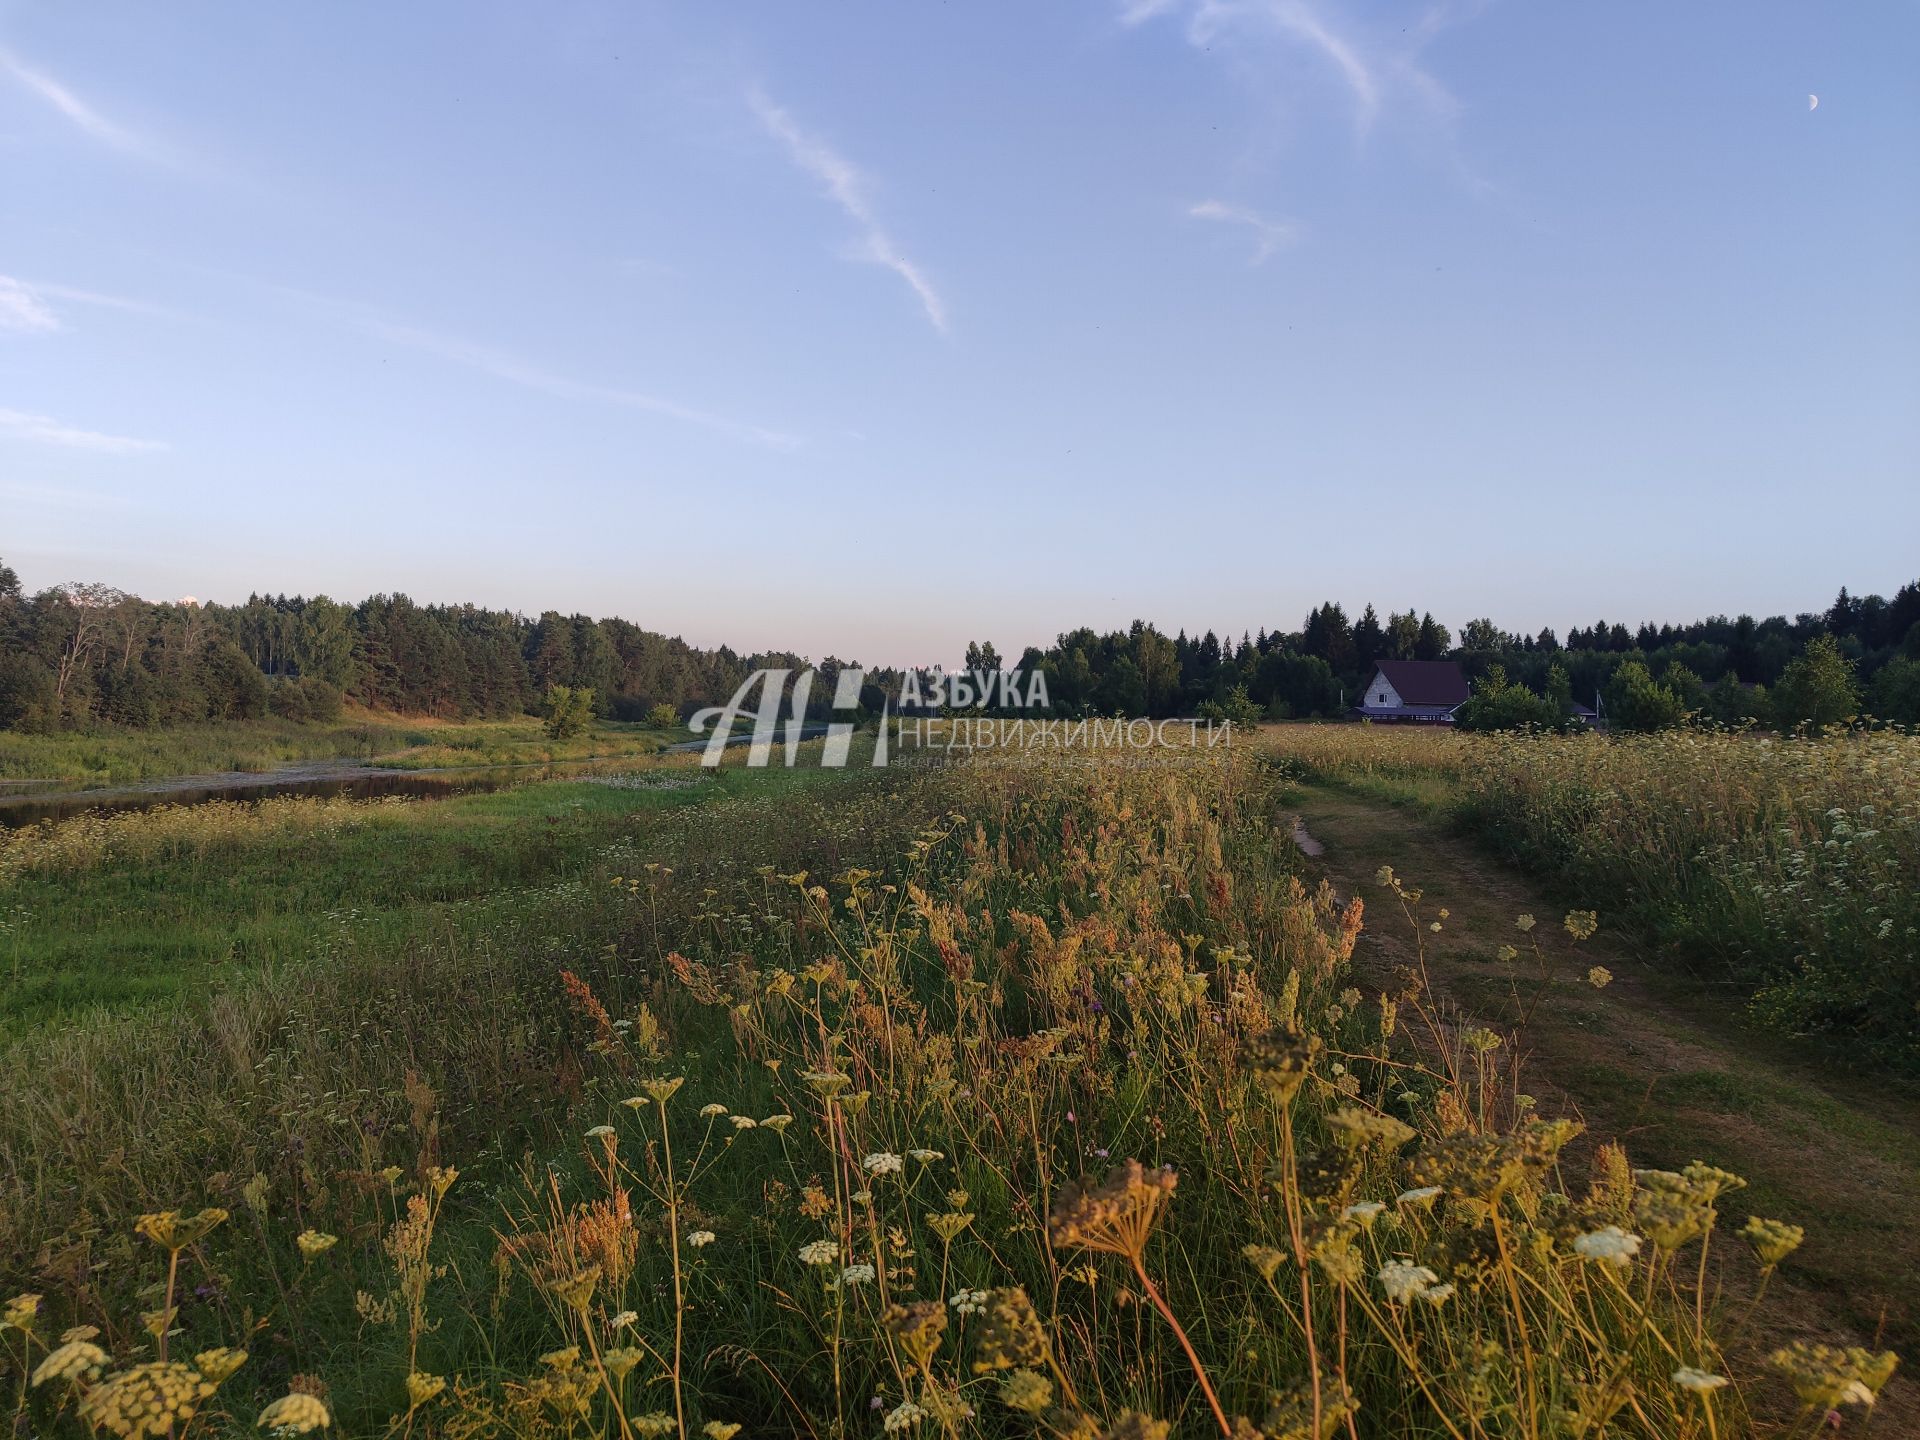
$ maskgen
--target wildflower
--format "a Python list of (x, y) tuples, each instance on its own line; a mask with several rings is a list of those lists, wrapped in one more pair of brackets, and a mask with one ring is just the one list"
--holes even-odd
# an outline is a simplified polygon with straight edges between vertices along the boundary
[(1496, 951), (1496, 959), (1502, 962), (1511, 962), (1517, 959), (1519, 954), (1518, 950), (1510, 944), (1503, 943)]
[(404, 1168), (397, 1165), (393, 1165), (384, 1168), (380, 1173), (380, 1178), (391, 1187), (404, 1175)]
[(1400, 1303), (1422, 1297), (1440, 1278), (1431, 1268), (1400, 1261), (1390, 1261), (1380, 1267), (1376, 1277), (1391, 1302)]
[(1364, 1201), (1349, 1205), (1342, 1212), (1341, 1219), (1358, 1221), (1363, 1227), (1370, 1227), (1372, 1223), (1386, 1208), (1384, 1202), (1372, 1201)]
[(323, 1401), (312, 1394), (293, 1392), (269, 1404), (258, 1417), (255, 1425), (280, 1435), (306, 1434), (330, 1426), (331, 1416)]
[(650, 1103), (649, 1099), (645, 1096), (631, 1096), (624, 1099), (619, 1103), (625, 1107), (636, 1111)]
[(728, 1107), (718, 1103), (709, 1103), (701, 1108), (699, 1114), (702, 1119), (710, 1120), (728, 1113)]
[(948, 1302), (953, 1309), (962, 1316), (982, 1314), (986, 1311), (987, 1302), (990, 1298), (992, 1292), (985, 1290), (961, 1290), (953, 1295)]
[(1633, 1174), (1640, 1187), (1633, 1195), (1633, 1210), (1637, 1225), (1657, 1247), (1673, 1250), (1706, 1233), (1713, 1223), (1712, 1188), (1696, 1183), (1683, 1174), (1659, 1170), (1638, 1170)]
[(563, 1374), (571, 1371), (579, 1361), (581, 1353), (579, 1346), (573, 1345), (545, 1353), (539, 1357), (540, 1363), (551, 1369)]
[(62, 1381), (77, 1384), (90, 1382), (99, 1375), (109, 1359), (107, 1352), (87, 1339), (67, 1342), (49, 1353), (32, 1373), (31, 1384), (36, 1387), (51, 1381)]
[(792, 1122), (794, 1117), (792, 1115), (783, 1113), (768, 1117), (760, 1122), (763, 1127), (772, 1129), (777, 1133), (783, 1132)]
[(677, 1428), (677, 1423), (673, 1415), (663, 1412), (655, 1411), (633, 1417), (630, 1423), (635, 1433), (652, 1440), (674, 1433)]
[(870, 1205), (873, 1198), (872, 1191), (865, 1189), (851, 1193), (849, 1198), (854, 1203), (862, 1205)]
[(1674, 1384), (1680, 1388), (1698, 1394), (1707, 1394), (1727, 1384), (1727, 1378), (1698, 1368), (1683, 1365), (1673, 1372), (1671, 1378)]
[(890, 1152), (879, 1152), (866, 1156), (862, 1163), (865, 1170), (869, 1173), (877, 1176), (898, 1173), (903, 1169), (903, 1161), (900, 1155)]
[(856, 1263), (844, 1267), (841, 1272), (840, 1283), (850, 1286), (872, 1282), (876, 1276), (876, 1271), (873, 1265), (865, 1263)]
[(1689, 1163), (1681, 1172), (1681, 1178), (1710, 1204), (1726, 1193), (1745, 1187), (1747, 1182), (1742, 1178), (1721, 1168), (1697, 1160)]
[(945, 1308), (936, 1300), (890, 1305), (882, 1318), (887, 1330), (914, 1365), (924, 1370), (939, 1347), (948, 1322)]
[(596, 1265), (587, 1267), (565, 1280), (556, 1282), (552, 1287), (553, 1294), (567, 1307), (585, 1312), (601, 1274), (600, 1267)]
[(1834, 1409), (1847, 1404), (1872, 1405), (1898, 1363), (1894, 1351), (1874, 1353), (1855, 1346), (1844, 1350), (1822, 1344), (1797, 1341), (1770, 1354), (1768, 1363), (1783, 1372), (1804, 1404), (1820, 1409)]
[(1481, 1027), (1468, 1027), (1460, 1032), (1461, 1043), (1467, 1048), (1483, 1055), (1499, 1048), (1502, 1043), (1502, 1038), (1497, 1032)]
[(1616, 1225), (1608, 1225), (1598, 1230), (1580, 1235), (1573, 1242), (1574, 1252), (1582, 1258), (1607, 1263), (1623, 1269), (1630, 1264), (1641, 1248), (1642, 1239)]
[(839, 1256), (839, 1247), (836, 1241), (823, 1239), (811, 1242), (801, 1247), (798, 1253), (800, 1259), (807, 1264), (817, 1266), (827, 1266), (835, 1263)]
[(742, 1427), (739, 1423), (713, 1420), (705, 1423), (702, 1428), (702, 1434), (709, 1440), (732, 1440)]
[(703, 1230), (698, 1230), (687, 1234), (686, 1243), (692, 1248), (702, 1248), (711, 1243), (717, 1238), (714, 1232)]
[(729, 1117), (732, 1127), (738, 1132), (757, 1128), (758, 1122), (750, 1116), (736, 1114)]
[(1036, 1368), (1045, 1364), (1047, 1357), (1046, 1338), (1024, 1287), (1005, 1287), (991, 1292), (988, 1299), (986, 1324), (978, 1342), (973, 1368), (977, 1375), (1005, 1369)]
[(1263, 1279), (1270, 1280), (1285, 1259), (1284, 1253), (1273, 1247), (1254, 1244), (1249, 1244), (1243, 1247), (1242, 1254), (1259, 1272)]
[(616, 1381), (622, 1381), (645, 1357), (645, 1352), (637, 1347), (619, 1347), (608, 1349), (602, 1356), (602, 1362), (607, 1370), (611, 1373)]
[(1604, 988), (1610, 983), (1613, 977), (1610, 971), (1606, 967), (1597, 965), (1590, 968), (1587, 974), (1588, 983), (1597, 989)]
[(339, 1241), (337, 1236), (309, 1228), (300, 1233), (296, 1238), (296, 1244), (304, 1259), (310, 1261), (331, 1248)]
[(826, 1098), (831, 1099), (839, 1095), (851, 1085), (851, 1077), (839, 1072), (825, 1071), (809, 1071), (802, 1074), (803, 1082), (816, 1092)]
[(194, 1356), (194, 1365), (201, 1375), (216, 1386), (221, 1385), (241, 1368), (249, 1358), (247, 1351), (222, 1346), (200, 1352)]
[(897, 1433), (910, 1429), (926, 1416), (923, 1408), (911, 1401), (904, 1401), (885, 1416), (884, 1429), (887, 1433)]
[(948, 1212), (932, 1215), (928, 1220), (928, 1227), (944, 1242), (949, 1243), (972, 1223), (976, 1217), (972, 1213), (962, 1212)]
[(135, 1223), (134, 1231), (162, 1248), (176, 1253), (195, 1244), (229, 1217), (226, 1210), (216, 1207), (207, 1207), (191, 1217), (183, 1217), (175, 1210), (142, 1215)]
[(431, 1373), (414, 1371), (409, 1374), (406, 1381), (410, 1409), (415, 1409), (439, 1395), (446, 1386), (446, 1378)]
[(1351, 1233), (1343, 1229), (1336, 1229), (1323, 1236), (1312, 1248), (1312, 1258), (1329, 1280), (1338, 1285), (1349, 1286), (1360, 1282), (1364, 1274), (1364, 1263), (1359, 1251), (1353, 1246)]
[(630, 1310), (624, 1310), (614, 1315), (608, 1322), (609, 1329), (618, 1330), (636, 1324), (638, 1318), (637, 1312)]
[(1456, 1287), (1452, 1282), (1430, 1286), (1419, 1298), (1437, 1308), (1441, 1306), (1456, 1293)]
[(1143, 1251), (1149, 1235), (1162, 1210), (1169, 1203), (1178, 1179), (1172, 1168), (1147, 1169), (1135, 1160), (1130, 1160), (1110, 1173), (1106, 1182), (1098, 1188), (1074, 1187), (1064, 1192), (1049, 1217), (1050, 1238), (1055, 1246), (1081, 1245), (1089, 1249), (1138, 1258)]
[(1395, 1203), (1400, 1206), (1430, 1207), (1432, 1203), (1442, 1192), (1442, 1187), (1430, 1185), (1407, 1190), (1398, 1195)]
[(42, 1296), (36, 1293), (20, 1293), (8, 1301), (4, 1313), (0, 1315), (0, 1329), (14, 1329), (24, 1332), (28, 1331), (38, 1312)]
[(1416, 1132), (1398, 1119), (1356, 1106), (1343, 1106), (1328, 1116), (1328, 1122), (1342, 1148), (1359, 1149), (1370, 1144), (1377, 1144), (1388, 1150), (1396, 1149), (1412, 1138)]
[(459, 1171), (453, 1167), (430, 1166), (425, 1174), (428, 1186), (434, 1193), (436, 1197), (443, 1197), (459, 1179)]
[(1171, 1425), (1138, 1411), (1128, 1410), (1122, 1412), (1107, 1428), (1104, 1433), (1105, 1440), (1167, 1440), (1171, 1432)]
[(585, 1132), (585, 1137), (606, 1140), (611, 1140), (617, 1138), (617, 1133), (611, 1125), (599, 1124), (592, 1127)]
[(1015, 1410), (1037, 1415), (1051, 1404), (1053, 1396), (1053, 1384), (1042, 1374), (1030, 1369), (1018, 1369), (1009, 1373), (1002, 1382), (998, 1393), (1002, 1403)]
[(1535, 927), (1536, 923), (1534, 916), (1529, 913), (1524, 913), (1516, 918), (1516, 928), (1523, 932), (1529, 932)]
[(663, 1106), (684, 1083), (684, 1077), (650, 1079), (642, 1083), (642, 1088), (655, 1103)]
[(1740, 1233), (1752, 1246), (1763, 1267), (1771, 1268), (1800, 1246), (1804, 1238), (1805, 1230), (1797, 1225), (1756, 1217), (1750, 1217)]
[(88, 1390), (80, 1402), (78, 1415), (93, 1429), (105, 1429), (127, 1440), (138, 1440), (143, 1434), (162, 1435), (190, 1420), (215, 1386), (181, 1362), (149, 1362), (115, 1374)]
[(92, 1340), (96, 1338), (100, 1332), (98, 1326), (88, 1325), (72, 1326), (62, 1332), (60, 1339), (64, 1343)]
[(929, 1164), (940, 1160), (944, 1158), (943, 1152), (924, 1148), (910, 1149), (907, 1153), (910, 1158), (921, 1164)]
[(1583, 911), (1576, 910), (1568, 913), (1563, 922), (1565, 930), (1577, 941), (1583, 941), (1591, 937), (1597, 929), (1597, 913), (1591, 910)]
[(1303, 1032), (1296, 1022), (1288, 1022), (1262, 1036), (1242, 1043), (1242, 1059), (1262, 1087), (1281, 1105), (1289, 1105), (1297, 1094), (1321, 1047), (1320, 1037)]

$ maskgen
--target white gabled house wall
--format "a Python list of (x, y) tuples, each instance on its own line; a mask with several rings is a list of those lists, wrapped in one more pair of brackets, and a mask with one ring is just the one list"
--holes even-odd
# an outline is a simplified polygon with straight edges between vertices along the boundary
[(1369, 683), (1361, 701), (1362, 705), (1372, 707), (1402, 708), (1404, 703), (1397, 691), (1388, 680), (1383, 672), (1376, 670), (1374, 677)]

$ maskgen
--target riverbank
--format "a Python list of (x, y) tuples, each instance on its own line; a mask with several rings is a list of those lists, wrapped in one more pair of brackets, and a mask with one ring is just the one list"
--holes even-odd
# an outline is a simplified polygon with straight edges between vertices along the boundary
[(207, 782), (266, 773), (286, 767), (338, 761), (378, 767), (421, 770), (631, 757), (649, 754), (689, 732), (614, 721), (595, 722), (582, 736), (553, 740), (538, 719), (450, 721), (351, 710), (336, 722), (308, 723), (269, 719), (174, 727), (152, 731), (115, 729), (35, 735), (0, 730), (0, 796), (97, 788), (166, 780)]

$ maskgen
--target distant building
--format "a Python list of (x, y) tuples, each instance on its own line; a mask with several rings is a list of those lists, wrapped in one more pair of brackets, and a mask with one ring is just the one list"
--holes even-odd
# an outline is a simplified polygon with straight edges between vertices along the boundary
[(1361, 718), (1379, 721), (1444, 724), (1453, 724), (1455, 710), (1470, 697), (1469, 685), (1458, 663), (1451, 661), (1382, 660), (1353, 710)]

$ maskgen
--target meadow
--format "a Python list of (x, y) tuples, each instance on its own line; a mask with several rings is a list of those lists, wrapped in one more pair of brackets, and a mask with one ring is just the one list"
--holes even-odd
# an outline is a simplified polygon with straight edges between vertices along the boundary
[(554, 740), (535, 719), (446, 721), (352, 709), (338, 722), (314, 723), (272, 718), (138, 730), (105, 726), (42, 735), (0, 729), (0, 780), (47, 781), (100, 785), (230, 772), (260, 773), (287, 765), (339, 759), (405, 769), (547, 763), (595, 758), (642, 758), (674, 740), (687, 738), (685, 731), (663, 731), (638, 723), (599, 721), (582, 735)]
[[(43, 830), (9, 845), (0, 892), (72, 903), (76, 930), (134, 924), (142, 884), (198, 897), (149, 928), (211, 936), (262, 909), (327, 933), (313, 948), (185, 967), (168, 988), (23, 1010), (0, 1051), (0, 1287), (0, 1388), (30, 1433), (207, 1434), (636, 1435), (1477, 1436), (1814, 1434), (1833, 1412), (1858, 1418), (1894, 1370), (1892, 1354), (1768, 1341), (1767, 1280), (1818, 1217), (1745, 1214), (1739, 1178), (1708, 1163), (1636, 1172), (1624, 1150), (1536, 1112), (1510, 1060), (1522, 1036), (1460, 1021), (1410, 967), (1392, 986), (1361, 992), (1350, 964), (1369, 906), (1441, 945), (1447, 919), (1392, 873), (1347, 902), (1307, 882), (1285, 827), (1287, 772), (1245, 748), (1166, 768), (1016, 762), (835, 772), (642, 769), (614, 784), (548, 783), (447, 801), (283, 803)], [(1514, 930), (1540, 966), (1577, 974), (1589, 916)], [(306, 891), (268, 902), (297, 863)]]
[(1920, 1072), (1920, 736), (1893, 730), (1815, 738), (1685, 730), (1642, 736), (1471, 736), (1409, 727), (1275, 727), (1266, 742), (1288, 773), (1440, 816), (1518, 865), (1553, 879), (1570, 903), (1598, 906), (1700, 977), (1736, 983), (1753, 1018), (1783, 1034), (1823, 1038), (1853, 1061), (1897, 1072)]

